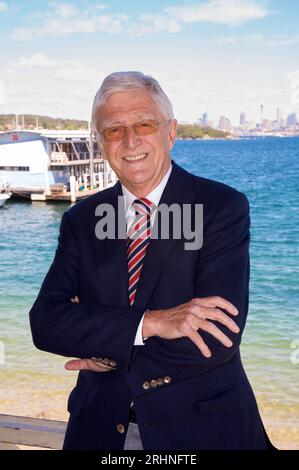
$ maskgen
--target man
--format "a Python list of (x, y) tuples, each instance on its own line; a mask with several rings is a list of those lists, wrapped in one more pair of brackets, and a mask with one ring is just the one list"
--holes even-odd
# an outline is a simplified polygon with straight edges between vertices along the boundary
[[(241, 363), (239, 347), (247, 313), (249, 270), (248, 250), (249, 238), (249, 211), (246, 197), (228, 186), (189, 174), (169, 159), (176, 135), (176, 123), (169, 100), (156, 80), (139, 72), (119, 72), (107, 76), (95, 97), (93, 109), (93, 126), (103, 158), (107, 159), (120, 180), (117, 184), (77, 204), (63, 215), (58, 246), (54, 260), (30, 314), (32, 333), (36, 347), (63, 356), (81, 358), (67, 361), (67, 370), (80, 370), (77, 385), (70, 395), (68, 405), (70, 416), (63, 449), (267, 449), (267, 441), (254, 396)], [(186, 248), (186, 236), (176, 237), (172, 226), (168, 237), (151, 237), (153, 229), (159, 223), (158, 210), (163, 205), (169, 207), (174, 203), (183, 210), (183, 206), (191, 207), (190, 224), (198, 229), (195, 208), (203, 204), (203, 244), (195, 249)], [(100, 229), (109, 224), (102, 207), (114, 209), (117, 229), (125, 223), (125, 236), (102, 236)], [(124, 196), (124, 205), (119, 204), (120, 196)]]

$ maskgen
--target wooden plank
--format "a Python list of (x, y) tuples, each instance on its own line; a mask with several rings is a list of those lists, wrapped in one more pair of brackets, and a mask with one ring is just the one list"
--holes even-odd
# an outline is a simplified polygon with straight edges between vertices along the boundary
[(62, 447), (66, 427), (66, 423), (61, 421), (49, 420), (0, 414), (0, 442), (3, 445), (31, 446), (52, 449), (61, 449)]
[(43, 447), (29, 446), (17, 444), (1, 443), (0, 441), (0, 451), (9, 450), (55, 450), (53, 449)]
[[(71, 193), (69, 192), (63, 192), (59, 193), (57, 192), (46, 196), (46, 200), (48, 201), (52, 200), (69, 201), (71, 200)], [(96, 189), (81, 191), (77, 191), (76, 194), (76, 199), (78, 200), (95, 194), (99, 192), (101, 188), (96, 188)]]
[[(50, 201), (54, 200), (61, 201), (71, 201), (71, 193), (68, 191), (62, 191), (60, 192), (56, 191), (48, 196), (45, 192), (40, 193), (37, 191), (32, 191), (28, 189), (23, 188), (22, 190), (18, 188), (12, 188), (13, 197), (18, 198), (16, 197), (28, 198), (32, 200), (39, 201)], [(76, 192), (76, 199), (78, 200), (95, 194), (99, 192), (101, 188), (91, 189), (92, 190), (80, 191)]]

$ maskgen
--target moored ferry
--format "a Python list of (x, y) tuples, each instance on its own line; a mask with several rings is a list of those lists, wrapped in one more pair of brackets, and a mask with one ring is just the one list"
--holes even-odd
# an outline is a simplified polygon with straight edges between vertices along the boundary
[(115, 183), (116, 177), (107, 162), (103, 160), (99, 154), (97, 145), (89, 131), (70, 131), (48, 130), (42, 131), (17, 130), (13, 131), (0, 132), (0, 178), (6, 179), (13, 194), (21, 196), (44, 200), (51, 199), (70, 199), (72, 191), (75, 199), (105, 188)]

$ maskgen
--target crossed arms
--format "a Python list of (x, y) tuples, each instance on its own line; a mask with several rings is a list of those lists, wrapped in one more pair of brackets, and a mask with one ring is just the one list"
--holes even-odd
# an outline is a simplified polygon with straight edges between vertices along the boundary
[(234, 191), (227, 204), (214, 216), (213, 221), (206, 229), (200, 257), (200, 265), (196, 278), (195, 297), (186, 303), (171, 309), (150, 311), (146, 313), (143, 325), (143, 335), (147, 337), (146, 345), (138, 348), (132, 362), (131, 357), (136, 331), (145, 308), (109, 306), (101, 305), (95, 303), (71, 302), (79, 293), (79, 277), (78, 240), (67, 213), (63, 216), (58, 247), (53, 263), (45, 279), (38, 297), (30, 312), (30, 319), (34, 343), (40, 349), (64, 356), (84, 358), (68, 361), (66, 369), (86, 369), (101, 372), (111, 370), (111, 367), (91, 359), (101, 356), (109, 357), (115, 360), (117, 370), (134, 375), (139, 375), (138, 362), (142, 359), (146, 361), (148, 374), (158, 377), (168, 371), (175, 371), (175, 377), (179, 380), (202, 373), (211, 368), (228, 361), (235, 353), (239, 346), (246, 319), (248, 303), (249, 260), (248, 256), (249, 234), (249, 209), (246, 197)]

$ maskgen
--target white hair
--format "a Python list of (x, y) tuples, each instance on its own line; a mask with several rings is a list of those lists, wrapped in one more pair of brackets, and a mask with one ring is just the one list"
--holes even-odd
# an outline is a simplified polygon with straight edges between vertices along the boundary
[(105, 103), (107, 99), (112, 93), (130, 90), (139, 89), (147, 90), (160, 108), (162, 115), (167, 119), (174, 119), (172, 104), (166, 94), (161, 87), (157, 80), (150, 76), (138, 71), (127, 71), (125, 72), (115, 72), (108, 75), (103, 81), (94, 98), (92, 112), (92, 127), (95, 133), (98, 132), (96, 120), (100, 109)]

